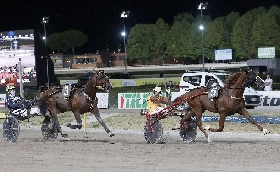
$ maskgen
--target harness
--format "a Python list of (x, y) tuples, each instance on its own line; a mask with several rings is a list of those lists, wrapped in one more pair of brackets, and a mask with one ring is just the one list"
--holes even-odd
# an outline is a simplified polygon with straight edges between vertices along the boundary
[(93, 97), (95, 98), (93, 99), (83, 91), (84, 92), (82, 92), (85, 97), (91, 102), (90, 107), (91, 110), (94, 108), (93, 105), (94, 102), (98, 100), (97, 97)]
[[(227, 90), (227, 94), (229, 97), (234, 99), (237, 100), (243, 99), (243, 97), (236, 97), (229, 94)], [(246, 89), (243, 87), (238, 87), (234, 88), (226, 88), (226, 90), (231, 89)]]

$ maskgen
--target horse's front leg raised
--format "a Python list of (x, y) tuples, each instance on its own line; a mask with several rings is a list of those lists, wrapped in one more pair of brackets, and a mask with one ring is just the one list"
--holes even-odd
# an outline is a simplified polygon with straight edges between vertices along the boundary
[(96, 107), (93, 111), (92, 113), (94, 114), (97, 120), (103, 127), (108, 134), (109, 132), (109, 136), (112, 137), (116, 134), (113, 134), (110, 130), (106, 125), (102, 118), (100, 116), (99, 109)]
[(247, 119), (253, 124), (261, 131), (265, 134), (264, 135), (269, 133), (271, 132), (267, 129), (265, 129), (257, 123), (249, 113), (245, 107), (240, 110), (240, 114), (242, 115)]

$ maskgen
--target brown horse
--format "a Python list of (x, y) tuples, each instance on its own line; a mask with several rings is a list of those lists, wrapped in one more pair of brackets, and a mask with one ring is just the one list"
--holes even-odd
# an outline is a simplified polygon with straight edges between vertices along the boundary
[[(106, 132), (110, 134), (110, 138), (115, 135), (109, 130), (104, 122), (100, 116), (99, 109), (97, 106), (98, 100), (96, 96), (96, 92), (98, 89), (98, 87), (102, 87), (105, 91), (109, 92), (112, 87), (109, 79), (103, 71), (100, 71), (95, 73), (91, 72), (84, 75), (80, 76), (79, 81), (71, 90), (69, 97), (65, 97), (62, 92), (62, 87), (58, 86), (53, 86), (48, 89), (42, 93), (40, 97), (41, 101), (39, 104), (40, 110), (43, 115), (49, 112), (51, 116), (52, 120), (52, 126), (48, 126), (55, 135), (56, 137), (59, 131), (62, 135), (57, 115), (64, 112), (72, 111), (77, 122), (78, 125), (68, 126), (73, 129), (82, 127), (82, 121), (79, 114), (90, 112), (94, 114), (96, 118), (99, 122), (104, 128)], [(48, 123), (48, 119), (44, 119), (44, 123)]]
[(181, 127), (188, 123), (195, 115), (198, 128), (202, 131), (209, 142), (211, 141), (206, 131), (202, 126), (202, 114), (207, 110), (215, 113), (219, 113), (220, 117), (219, 124), (219, 128), (217, 129), (212, 128), (208, 127), (206, 129), (212, 132), (222, 132), (224, 128), (224, 124), (226, 117), (238, 113), (242, 115), (257, 127), (261, 131), (265, 134), (269, 133), (269, 131), (260, 126), (249, 114), (245, 107), (245, 102), (243, 98), (243, 94), (245, 87), (252, 84), (256, 79), (256, 78), (252, 71), (247, 72), (247, 73), (239, 71), (239, 72), (234, 73), (228, 77), (226, 83), (223, 87), (219, 89), (217, 97), (213, 98), (214, 99), (209, 99), (208, 95), (209, 89), (204, 87), (200, 87), (192, 90), (176, 98), (173, 102), (187, 102), (190, 108), (186, 110), (186, 112), (181, 121)]

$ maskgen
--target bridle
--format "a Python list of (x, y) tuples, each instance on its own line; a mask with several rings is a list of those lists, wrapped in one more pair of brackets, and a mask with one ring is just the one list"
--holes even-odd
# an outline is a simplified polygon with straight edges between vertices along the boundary
[[(107, 79), (109, 83), (108, 75), (107, 77), (103, 72), (98, 71), (100, 72), (95, 73), (93, 76), (89, 77), (89, 80), (93, 78), (91, 77), (95, 77), (95, 83), (92, 87), (94, 88), (100, 86), (102, 86), (100, 87), (104, 90), (107, 89), (107, 90), (111, 87), (111, 83), (110, 85), (106, 83), (108, 82), (107, 81), (101, 82), (99, 81), (102, 80), (104, 77), (105, 81)], [(88, 85), (89, 84), (85, 85), (88, 86)]]

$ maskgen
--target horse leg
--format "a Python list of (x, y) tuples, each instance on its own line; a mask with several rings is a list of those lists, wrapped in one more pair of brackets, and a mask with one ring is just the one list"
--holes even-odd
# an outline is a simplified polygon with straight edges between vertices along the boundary
[(183, 125), (184, 127), (184, 123), (187, 123), (192, 121), (192, 118), (190, 117), (195, 116), (194, 110), (193, 112), (191, 109), (188, 109), (184, 116), (182, 118), (180, 125)]
[(53, 131), (57, 136), (58, 134), (61, 130), (57, 115), (57, 113), (53, 114), (52, 115), (52, 127)]
[(207, 137), (208, 141), (209, 143), (210, 141), (210, 139), (207, 132), (206, 133), (206, 129), (205, 131), (202, 125), (202, 119), (201, 121), (202, 117), (202, 109), (200, 108), (196, 108), (198, 109), (193, 109), (193, 110), (196, 115), (197, 125), (198, 127), (205, 136), (206, 139)]
[(81, 114), (77, 111), (75, 111), (74, 114), (77, 124), (77, 128), (80, 129), (82, 128), (82, 121), (80, 115)]
[(242, 108), (240, 111), (241, 116), (242, 115), (247, 119), (253, 124), (261, 131), (265, 134), (264, 135), (269, 133), (271, 132), (267, 129), (265, 129), (257, 123), (249, 113), (246, 108)]
[(102, 118), (100, 116), (99, 109), (96, 107), (93, 111), (93, 113), (95, 116), (97, 120), (103, 127), (108, 134), (109, 132), (109, 136), (112, 137), (116, 134), (113, 134), (110, 130), (106, 125)]
[(226, 114), (220, 114), (219, 127), (218, 129), (214, 129), (209, 127), (207, 128), (205, 128), (212, 132), (222, 132), (224, 128), (224, 123), (226, 118)]
[(74, 114), (74, 116), (77, 123), (77, 125), (73, 125), (70, 123), (66, 124), (66, 126), (71, 128), (72, 129), (78, 129), (76, 128), (81, 129), (82, 127), (82, 121), (80, 117), (80, 112), (79, 114), (78, 110), (74, 110), (72, 111)]
[(57, 133), (60, 133), (62, 137), (67, 138), (68, 136), (68, 134), (63, 134), (58, 120), (58, 115), (56, 111), (54, 112), (56, 113), (51, 113), (52, 119), (52, 127), (51, 129), (56, 136), (59, 134)]

